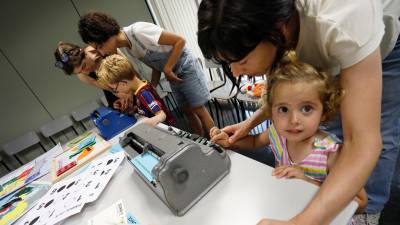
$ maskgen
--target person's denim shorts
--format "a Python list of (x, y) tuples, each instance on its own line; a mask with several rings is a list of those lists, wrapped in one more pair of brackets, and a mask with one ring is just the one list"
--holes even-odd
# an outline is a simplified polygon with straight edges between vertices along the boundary
[(193, 108), (205, 105), (210, 99), (210, 93), (207, 87), (206, 82), (205, 75), (197, 59), (191, 54), (186, 55), (186, 54), (179, 60), (185, 60), (180, 69), (175, 72), (183, 81), (183, 82), (177, 84), (171, 82), (171, 87), (174, 96), (180, 106)]

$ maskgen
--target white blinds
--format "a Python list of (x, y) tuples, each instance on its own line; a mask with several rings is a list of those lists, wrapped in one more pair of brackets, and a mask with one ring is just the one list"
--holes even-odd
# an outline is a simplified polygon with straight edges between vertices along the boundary
[(146, 0), (153, 14), (156, 18), (156, 23), (165, 29), (165, 30), (173, 32), (183, 36), (186, 40), (186, 46), (193, 51), (196, 56), (203, 59), (203, 57), (199, 47), (197, 43), (197, 14), (198, 4), (196, 0)]

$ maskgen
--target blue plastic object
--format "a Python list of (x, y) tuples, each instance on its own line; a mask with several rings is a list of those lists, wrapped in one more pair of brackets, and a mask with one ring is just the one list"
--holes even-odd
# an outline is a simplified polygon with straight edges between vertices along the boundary
[(109, 140), (129, 127), (133, 125), (137, 122), (137, 118), (123, 114), (108, 107), (100, 107), (94, 111), (91, 115), (92, 119), (99, 130), (101, 135), (105, 140)]

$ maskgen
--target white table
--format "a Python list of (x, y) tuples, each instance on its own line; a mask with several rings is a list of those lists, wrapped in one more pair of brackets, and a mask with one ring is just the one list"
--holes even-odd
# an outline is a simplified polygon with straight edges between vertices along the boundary
[[(301, 211), (312, 198), (317, 191), (318, 187), (298, 179), (279, 180), (270, 175), (273, 168), (236, 153), (229, 151), (232, 166), (230, 173), (207, 194), (182, 217), (174, 216), (167, 206), (156, 196), (138, 176), (128, 161), (124, 160), (97, 201), (85, 205), (81, 213), (75, 215), (62, 222), (67, 225), (86, 224), (89, 219), (118, 200), (122, 199), (128, 212), (130, 212), (143, 224), (163, 225), (167, 224), (180, 225), (197, 224), (201, 225), (244, 224), (256, 224), (261, 218), (284, 219), (289, 219)], [(332, 223), (336, 225), (346, 224), (349, 219), (357, 208), (357, 204), (353, 200)], [(109, 140), (113, 144), (118, 143), (119, 136)]]

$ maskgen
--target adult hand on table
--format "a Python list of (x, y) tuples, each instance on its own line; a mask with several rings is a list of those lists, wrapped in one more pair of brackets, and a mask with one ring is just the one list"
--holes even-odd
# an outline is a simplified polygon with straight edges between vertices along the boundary
[(218, 128), (216, 127), (212, 127), (210, 130), (210, 135), (209, 133), (212, 142), (216, 143), (225, 148), (229, 148), (230, 146), (229, 141), (228, 143), (229, 136), (228, 134), (222, 131)]

